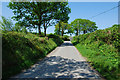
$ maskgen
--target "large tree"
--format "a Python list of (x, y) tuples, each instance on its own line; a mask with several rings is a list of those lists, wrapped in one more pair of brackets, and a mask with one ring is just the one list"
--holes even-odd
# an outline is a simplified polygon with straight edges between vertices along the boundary
[[(70, 13), (71, 10), (70, 10), (70, 8), (68, 7), (68, 2), (61, 2), (60, 4), (57, 4), (58, 7), (58, 9), (57, 8), (53, 11), (50, 9), (50, 11), (48, 11), (48, 13), (45, 13), (44, 17), (43, 17), (44, 19), (43, 20), (44, 22), (43, 22), (43, 26), (44, 26), (44, 32), (46, 37), (46, 30), (50, 26), (54, 25), (55, 23), (59, 22), (59, 31), (60, 31), (60, 25), (61, 23), (60, 23), (61, 21), (67, 22), (69, 18), (68, 15)], [(51, 3), (51, 4), (54, 4), (54, 5), (51, 6), (55, 7), (54, 5), (55, 5), (55, 3)], [(52, 12), (51, 12), (52, 11)], [(51, 13), (51, 14), (50, 14)]]
[[(69, 24), (67, 23), (61, 22), (61, 26), (59, 30), (59, 23), (55, 25), (55, 32), (56, 34), (60, 34), (62, 37), (64, 33), (65, 35), (65, 30), (67, 30), (69, 26)], [(60, 29), (60, 33), (59, 31)]]
[(53, 19), (59, 20), (63, 14), (61, 14), (61, 11), (63, 11), (64, 15), (65, 17), (66, 15), (65, 19), (65, 21), (68, 16), (68, 11), (69, 13), (68, 9), (69, 9), (67, 5), (69, 3), (65, 2), (37, 2), (33, 1), (35, 2), (10, 2), (8, 6), (11, 10), (12, 9), (15, 16), (13, 16), (13, 19), (17, 20), (20, 25), (21, 23), (22, 27), (23, 25), (27, 27), (31, 27), (34, 28), (38, 27), (39, 33), (40, 35), (41, 33), (41, 25), (44, 25), (44, 29), (46, 30), (47, 29), (47, 25), (45, 25), (43, 24), (45, 23), (47, 24)]
[(57, 16), (56, 19), (58, 20), (59, 26), (58, 34), (60, 35), (61, 32), (60, 31), (62, 24), (61, 26), (62, 22), (67, 23), (69, 19), (69, 18), (68, 14), (71, 13), (71, 9), (69, 7), (67, 2), (65, 3), (61, 2), (63, 3), (59, 3), (62, 5), (60, 5), (60, 9), (58, 11), (56, 15)]
[(71, 28), (72, 26), (74, 30), (76, 35), (79, 35), (82, 27), (81, 22), (83, 21), (80, 19), (75, 19), (75, 20), (71, 22)]
[(71, 27), (73, 27), (74, 31), (75, 29), (76, 35), (80, 35), (80, 33), (82, 30), (84, 34), (89, 32), (93, 32), (93, 31), (97, 30), (97, 26), (96, 26), (95, 22), (89, 21), (91, 20), (83, 19), (75, 19), (75, 20), (71, 22)]
[(70, 34), (71, 37), (74, 32), (74, 29), (72, 28), (70, 24), (68, 24), (67, 28), (67, 32), (65, 33)]

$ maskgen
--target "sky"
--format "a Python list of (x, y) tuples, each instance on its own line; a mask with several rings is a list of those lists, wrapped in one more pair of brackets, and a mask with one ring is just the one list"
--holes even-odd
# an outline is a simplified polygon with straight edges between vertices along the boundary
[(112, 26), (113, 25), (118, 23), (118, 8), (117, 8), (106, 13), (100, 15), (91, 19), (91, 17), (96, 15), (100, 13), (110, 9), (116, 6), (118, 6), (118, 3), (116, 2), (70, 2), (69, 5), (71, 9), (71, 14), (68, 16), (70, 16), (69, 23), (77, 18), (88, 19), (94, 22), (96, 22), (96, 23), (98, 27), (98, 29), (104, 29)]
[[(104, 29), (110, 27), (115, 24), (118, 24), (118, 8), (117, 8), (106, 13), (100, 15), (91, 19), (91, 17), (96, 15), (100, 13), (110, 9), (116, 6), (118, 6), (118, 2), (68, 2), (68, 4), (71, 9), (71, 13), (69, 15), (70, 19), (69, 19), (68, 23), (70, 23), (76, 19), (79, 18), (84, 19), (88, 19), (94, 22), (96, 22), (96, 24), (98, 27), (98, 29)], [(2, 2), (2, 16), (7, 17), (5, 18), (10, 18), (14, 15), (12, 11), (12, 10), (7, 7), (8, 3), (9, 2)], [(52, 33), (54, 33), (54, 28), (55, 30), (54, 26), (52, 26), (47, 29), (47, 34)], [(16, 22), (14, 21), (13, 21), (14, 23)]]

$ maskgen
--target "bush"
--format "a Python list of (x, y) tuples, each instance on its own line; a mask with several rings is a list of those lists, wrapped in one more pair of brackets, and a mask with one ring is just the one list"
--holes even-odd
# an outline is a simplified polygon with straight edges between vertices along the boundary
[(47, 35), (48, 39), (51, 38), (52, 38), (53, 41), (57, 43), (58, 46), (62, 45), (60, 44), (63, 43), (63, 39), (58, 35), (52, 34), (53, 33)]
[(120, 51), (120, 40), (119, 25), (113, 25), (112, 27), (102, 30), (98, 30), (94, 32), (77, 36), (74, 37), (72, 42), (75, 46), (76, 44), (77, 49), (80, 51), (83, 56), (87, 57), (89, 61), (91, 61), (93, 66), (106, 78), (110, 80), (114, 80), (119, 79), (118, 76), (120, 73), (119, 71), (118, 73), (118, 67), (120, 67), (120, 56), (119, 58), (120, 54), (119, 55)]
[(2, 49), (2, 78), (7, 78), (16, 74), (17, 73), (21, 72), (21, 70), (28, 68), (38, 60), (38, 59), (43, 58), (51, 51), (56, 47), (57, 47), (57, 45), (62, 43), (62, 39), (58, 39), (60, 38), (57, 36), (58, 40), (57, 38), (58, 41), (53, 41), (56, 39), (50, 38), (49, 39), (49, 40), (43, 37), (42, 38), (36, 35), (29, 33), (28, 34), (20, 32), (5, 32), (7, 33), (2, 33), (3, 37), (2, 35), (2, 45), (3, 43), (2, 47), (3, 51)]
[(67, 35), (65, 35), (61, 38), (65, 41), (70, 41), (69, 36)]
[(34, 32), (31, 34), (34, 34), (40, 37), (45, 37), (44, 33), (42, 31), (40, 35), (39, 34), (39, 33)]

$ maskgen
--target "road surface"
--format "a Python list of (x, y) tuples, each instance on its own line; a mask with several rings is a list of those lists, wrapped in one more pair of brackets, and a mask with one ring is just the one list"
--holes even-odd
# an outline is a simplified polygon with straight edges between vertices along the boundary
[(76, 48), (72, 45), (70, 41), (65, 41), (62, 45), (58, 47), (54, 50), (48, 55), (47, 56), (46, 58), (41, 61), (40, 61), (34, 65), (29, 69), (27, 70), (23, 70), (25, 71), (11, 78), (81, 78), (94, 79), (101, 80), (101, 78), (97, 72), (90, 67), (84, 58), (85, 57), (82, 57)]

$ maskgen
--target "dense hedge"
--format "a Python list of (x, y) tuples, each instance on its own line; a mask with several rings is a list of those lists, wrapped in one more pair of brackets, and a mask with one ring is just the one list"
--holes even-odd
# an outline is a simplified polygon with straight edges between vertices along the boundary
[(65, 41), (70, 41), (69, 36), (67, 35), (65, 35), (61, 38)]
[(103, 30), (98, 30), (94, 32), (77, 36), (74, 37), (72, 43), (76, 46), (83, 56), (87, 57), (87, 58), (91, 63), (92, 61), (92, 64), (103, 76), (109, 80), (114, 80), (118, 79), (120, 72), (119, 73), (120, 68), (119, 70), (120, 64), (120, 30), (119, 25), (115, 25), (111, 27)]
[(47, 39), (52, 38), (52, 39), (56, 44), (57, 42), (57, 46), (60, 46), (63, 41), (64, 41), (61, 36), (57, 35), (50, 33), (52, 34), (48, 34), (47, 37), (49, 38)]
[(51, 38), (48, 39), (47, 37), (40, 37), (34, 34), (29, 33), (27, 34), (19, 32), (5, 32), (7, 33), (2, 33), (2, 73), (3, 71), (2, 76), (3, 78), (7, 78), (14, 75), (15, 74), (19, 72), (23, 69), (29, 68), (29, 67), (37, 61), (39, 61), (37, 60), (46, 56), (46, 55), (56, 47), (58, 46), (56, 45), (60, 45), (63, 41), (59, 36), (56, 36), (55, 39)]

